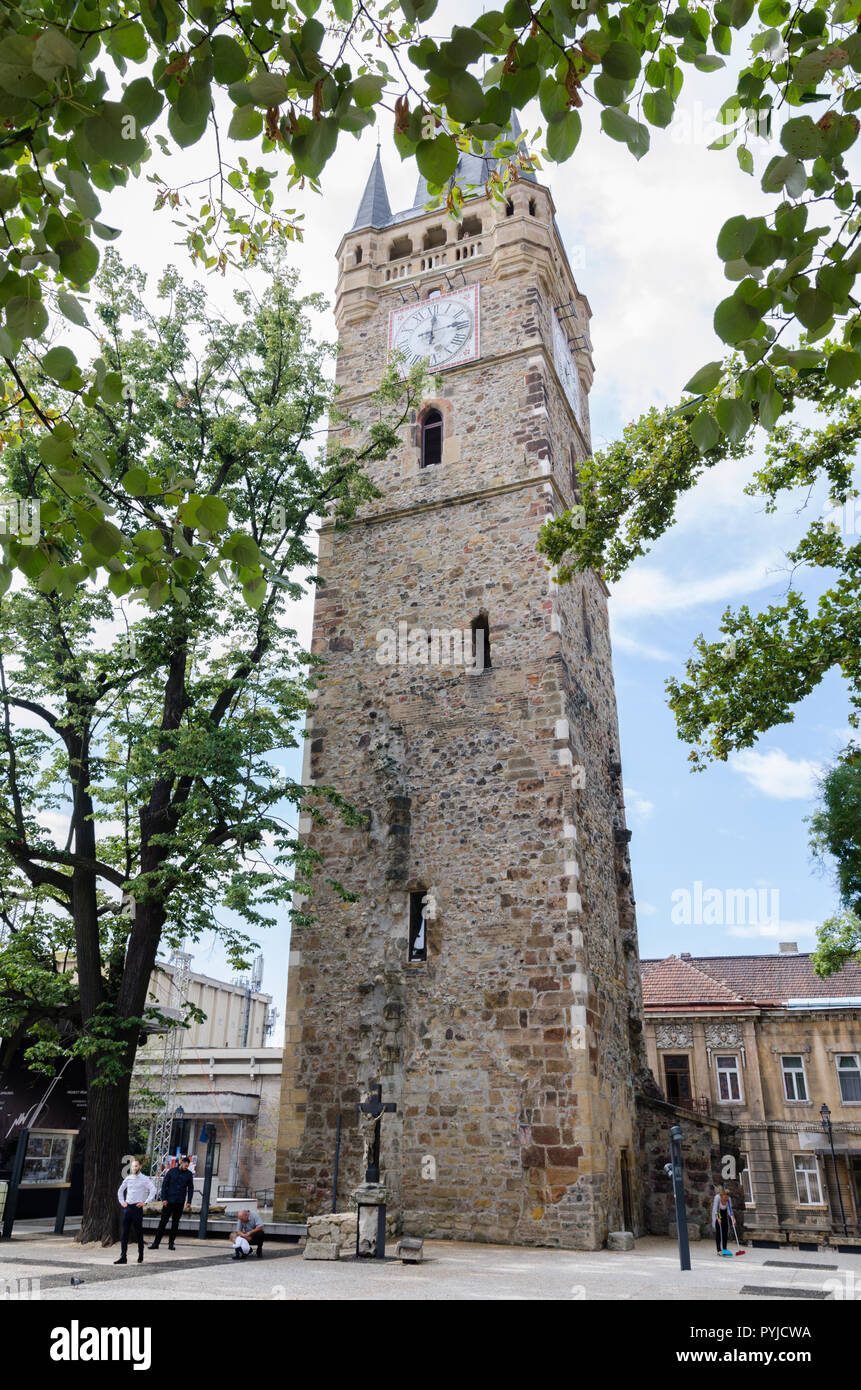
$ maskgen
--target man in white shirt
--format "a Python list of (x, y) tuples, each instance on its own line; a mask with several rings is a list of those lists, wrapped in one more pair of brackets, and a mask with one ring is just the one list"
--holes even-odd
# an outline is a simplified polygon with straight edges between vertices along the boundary
[(256, 1256), (261, 1258), (264, 1235), (263, 1223), (255, 1208), (240, 1210), (237, 1214), (237, 1228), (229, 1237), (234, 1246), (233, 1254), (235, 1259), (246, 1258), (250, 1253), (251, 1245), (256, 1245)]
[(151, 1179), (142, 1173), (140, 1163), (136, 1158), (131, 1161), (129, 1175), (125, 1177), (118, 1190), (118, 1199), (123, 1208), (121, 1239), (121, 1256), (114, 1264), (127, 1264), (127, 1249), (130, 1230), (135, 1230), (138, 1247), (138, 1263), (143, 1262), (144, 1254), (143, 1227), (143, 1206), (154, 1199), (156, 1191), (155, 1186)]

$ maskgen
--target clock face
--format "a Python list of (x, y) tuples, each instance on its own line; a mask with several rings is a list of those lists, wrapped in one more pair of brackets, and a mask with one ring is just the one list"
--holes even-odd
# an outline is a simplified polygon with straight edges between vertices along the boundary
[(565, 332), (554, 314), (553, 326), (554, 363), (564, 391), (578, 423), (583, 428), (583, 421), (579, 373), (570, 353)]
[(448, 368), (477, 358), (479, 354), (479, 288), (476, 284), (461, 291), (435, 297), (394, 310), (389, 315), (388, 350), (403, 352), (407, 366), (412, 367), (425, 359), (433, 370)]

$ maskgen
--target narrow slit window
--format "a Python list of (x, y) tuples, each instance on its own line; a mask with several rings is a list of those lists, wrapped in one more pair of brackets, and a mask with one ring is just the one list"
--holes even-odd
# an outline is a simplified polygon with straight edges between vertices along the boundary
[(363, 248), (360, 246), (358, 246), (355, 251), (355, 263), (358, 264), (362, 262), (363, 256)]
[(441, 463), (442, 459), (443, 425), (442, 417), (439, 411), (434, 408), (427, 412), (422, 423), (421, 432), (421, 466), (426, 467)]
[(490, 635), (488, 614), (482, 611), (471, 623), (472, 639), (472, 654), (474, 669), (479, 670), (491, 669)]
[(528, 208), (530, 216), (536, 216), (536, 203), (534, 198), (529, 200)]
[(506, 203), (506, 216), (511, 217), (514, 212), (514, 206), (513, 201), (509, 199)]
[(428, 909), (427, 902), (428, 895), (426, 890), (420, 889), (409, 894), (410, 913), (408, 958), (408, 962), (425, 962), (427, 958)]

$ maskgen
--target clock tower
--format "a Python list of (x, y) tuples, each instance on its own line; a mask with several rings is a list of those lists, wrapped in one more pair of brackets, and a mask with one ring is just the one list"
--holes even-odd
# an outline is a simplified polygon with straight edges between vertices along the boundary
[[(468, 199), (459, 225), (433, 209), (421, 179), (412, 208), (392, 214), (378, 151), (354, 224), (339, 246), (336, 317), (340, 337), (337, 376), (346, 412), (362, 419), (389, 354), (427, 360), (439, 380), (404, 431), (401, 445), (372, 475), (381, 492), (344, 531), (322, 525), (312, 650), (326, 660), (306, 744), (305, 783), (335, 787), (363, 816), (358, 826), (302, 814), (299, 834), (322, 859), (314, 900), (297, 900), (291, 944), (275, 1204), (276, 1220), (330, 1210), (337, 1134), (341, 1136), (336, 1206), (343, 1211), (364, 1170), (357, 1106), (376, 1082), (396, 1109), (381, 1120), (381, 1170), (390, 1208), (407, 1234), (590, 1249), (602, 1245), (609, 1229), (638, 1230), (640, 1208), (635, 1088), (644, 1068), (638, 960), (605, 587), (592, 572), (559, 589), (535, 548), (543, 521), (578, 502), (577, 465), (590, 452), (588, 397), (593, 377), (589, 304), (572, 275), (548, 188), (523, 175), (500, 204), (483, 193)], [(489, 155), (462, 155), (457, 178), (483, 190), (494, 163)], [(334, 879), (357, 896), (349, 902), (328, 886)]]

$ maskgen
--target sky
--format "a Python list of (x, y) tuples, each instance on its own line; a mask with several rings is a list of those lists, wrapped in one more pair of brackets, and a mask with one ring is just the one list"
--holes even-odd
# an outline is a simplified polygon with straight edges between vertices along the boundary
[[(674, 527), (611, 589), (610, 608), (628, 821), (642, 956), (775, 952), (779, 941), (796, 941), (801, 950), (813, 949), (816, 925), (837, 908), (833, 882), (810, 861), (805, 821), (815, 802), (817, 777), (848, 740), (846, 692), (832, 676), (796, 709), (794, 721), (764, 736), (754, 749), (693, 774), (665, 701), (664, 680), (680, 673), (698, 633), (714, 639), (724, 608), (744, 602), (761, 607), (784, 596), (788, 580), (782, 554), (822, 508), (821, 499), (794, 499), (775, 517), (741, 492), (755, 464), (749, 460), (719, 466), (683, 501)], [(590, 400), (593, 448), (609, 445), (629, 421), (654, 405), (675, 404), (695, 368), (723, 354), (712, 328), (713, 306), (730, 291), (715, 250), (716, 234), (729, 215), (767, 211), (757, 178), (776, 148), (763, 140), (753, 142), (757, 179), (740, 172), (733, 148), (710, 152), (716, 110), (734, 86), (729, 71), (706, 75), (687, 69), (674, 125), (652, 133), (652, 150), (640, 163), (600, 131), (596, 104), (585, 105), (581, 143), (567, 166), (547, 165), (537, 176), (552, 189), (561, 236), (593, 314), (590, 332), (596, 373)], [(375, 152), (376, 132), (370, 129), (357, 141), (347, 135), (322, 176), (323, 196), (288, 189), (285, 171), (276, 182), (276, 202), (302, 210), (306, 235), (291, 251), (303, 291), (335, 294), (335, 248), (354, 217)], [(105, 202), (103, 219), (124, 229), (116, 249), (155, 277), (170, 262), (189, 269), (186, 253), (167, 213), (152, 211), (152, 185), (142, 181)], [(416, 167), (401, 161), (392, 143), (390, 117), (383, 115), (381, 154), (393, 210), (412, 205)], [(263, 987), (283, 1012), (289, 928), (285, 920), (261, 942), (266, 962)], [(742, 921), (696, 912), (696, 884), (702, 893), (744, 891), (755, 899)], [(169, 160), (158, 154), (149, 167), (176, 185), (205, 171), (207, 154), (203, 145)], [(468, 23), (484, 5), (443, 3), (427, 28), (438, 34), (451, 22)], [(225, 977), (230, 974), (217, 947), (203, 941), (194, 947), (194, 970)], [(211, 294), (226, 307), (236, 277), (205, 277)], [(311, 600), (294, 615), (302, 638), (309, 640)], [(315, 328), (330, 338), (336, 334), (328, 312), (315, 317)], [(537, 107), (527, 109), (524, 128), (531, 133), (542, 121)]]

